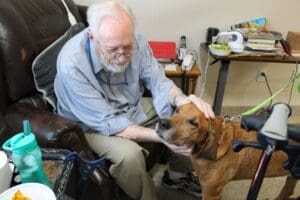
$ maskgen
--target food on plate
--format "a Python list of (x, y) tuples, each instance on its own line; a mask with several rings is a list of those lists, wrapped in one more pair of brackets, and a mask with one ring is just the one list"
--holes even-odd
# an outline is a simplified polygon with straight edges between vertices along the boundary
[(224, 44), (211, 44), (210, 46), (209, 44), (209, 49), (211, 53), (217, 56), (226, 56), (230, 54), (231, 53), (231, 49), (228, 45)]
[(12, 200), (31, 200), (31, 198), (24, 196), (22, 192), (19, 190), (17, 190), (17, 191), (12, 198)]
[(209, 48), (211, 48), (219, 50), (231, 50), (229, 46), (228, 45), (220, 44), (213, 44), (209, 46), (211, 47)]

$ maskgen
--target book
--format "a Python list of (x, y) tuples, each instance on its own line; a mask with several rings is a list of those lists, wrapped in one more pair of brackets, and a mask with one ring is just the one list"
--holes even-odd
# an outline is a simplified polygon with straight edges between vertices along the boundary
[(282, 39), (282, 34), (280, 32), (274, 31), (266, 30), (264, 31), (249, 31), (246, 36), (249, 40), (249, 38), (254, 39), (265, 39), (274, 40), (278, 41)]
[(264, 44), (268, 44), (275, 45), (276, 41), (277, 40), (271, 39), (260, 39), (254, 38), (250, 38), (246, 41), (249, 43), (255, 43)]
[(277, 40), (277, 41), (282, 39), (282, 35), (280, 32), (272, 31), (267, 29), (267, 21), (265, 17), (261, 17), (246, 22), (238, 23), (240, 24), (235, 24), (231, 26), (231, 29), (234, 30), (240, 31), (245, 39), (251, 38), (258, 39), (264, 39)]
[(252, 38), (248, 38), (247, 43), (246, 41), (246, 46), (251, 49), (256, 50), (266, 50), (270, 51), (271, 50), (275, 50), (275, 48), (276, 40), (272, 39), (260, 39)]
[(263, 31), (267, 29), (267, 25), (266, 23), (267, 21), (265, 17), (261, 17), (248, 21), (232, 25), (231, 28), (233, 30), (238, 30), (236, 29), (245, 30), (243, 31), (248, 32), (250, 30), (259, 31)]
[(246, 45), (248, 47), (251, 49), (256, 50), (275, 50), (275, 44), (269, 44), (259, 43), (255, 43), (247, 42)]

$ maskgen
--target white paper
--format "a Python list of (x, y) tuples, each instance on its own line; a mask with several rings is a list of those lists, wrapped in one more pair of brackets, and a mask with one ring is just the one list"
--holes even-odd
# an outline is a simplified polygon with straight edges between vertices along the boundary
[(165, 70), (170, 71), (176, 71), (176, 64), (166, 64), (165, 66)]

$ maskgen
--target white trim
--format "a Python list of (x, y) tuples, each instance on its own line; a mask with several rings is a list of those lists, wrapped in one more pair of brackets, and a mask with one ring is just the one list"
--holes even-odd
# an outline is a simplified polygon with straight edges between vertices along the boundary
[(64, 0), (61, 0), (61, 1), (63, 4), (67, 12), (68, 18), (71, 25), (73, 25), (77, 23), (77, 21), (73, 14), (71, 13), (67, 5)]

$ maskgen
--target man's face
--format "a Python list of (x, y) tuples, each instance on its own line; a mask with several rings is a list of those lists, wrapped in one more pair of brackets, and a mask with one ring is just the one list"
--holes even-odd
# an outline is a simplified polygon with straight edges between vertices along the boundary
[(116, 73), (123, 72), (127, 68), (132, 56), (132, 52), (134, 43), (134, 39), (133, 26), (131, 22), (127, 20), (118, 20), (114, 18), (105, 18), (102, 22), (98, 30), (98, 34), (94, 36), (93, 41), (96, 46), (98, 56), (99, 56), (106, 70), (112, 72)]

